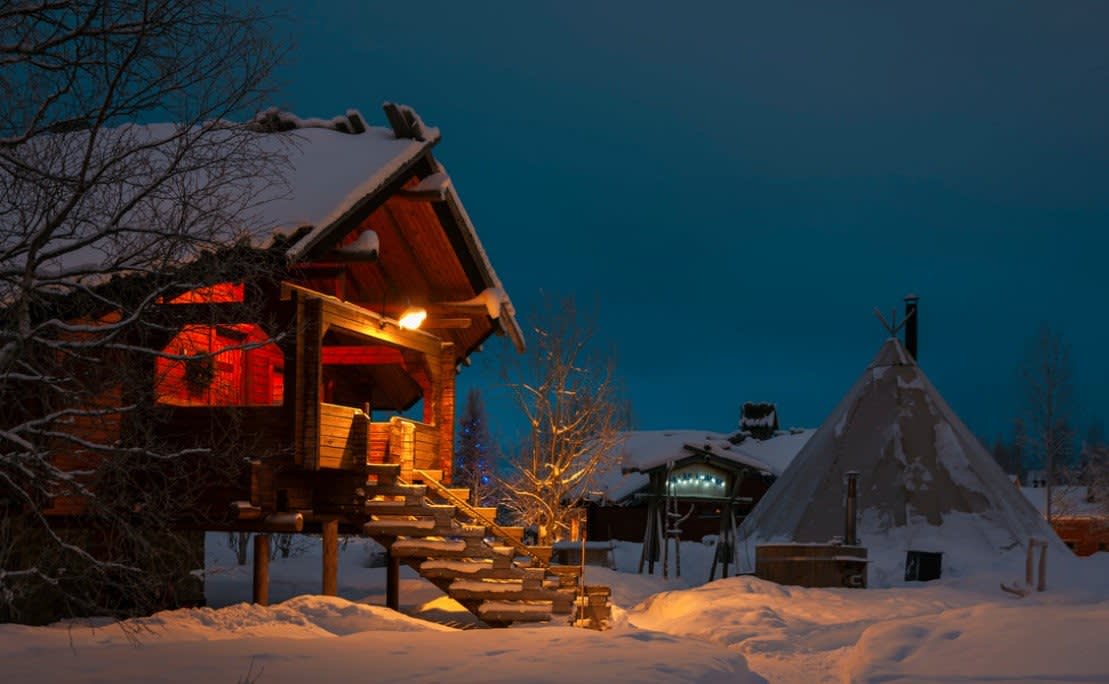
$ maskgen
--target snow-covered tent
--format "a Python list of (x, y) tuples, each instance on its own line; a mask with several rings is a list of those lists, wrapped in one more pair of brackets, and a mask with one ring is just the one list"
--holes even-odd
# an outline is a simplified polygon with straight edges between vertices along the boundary
[(756, 544), (771, 542), (825, 543), (844, 534), (845, 473), (859, 472), (858, 535), (874, 563), (870, 574), (881, 583), (894, 579), (907, 550), (943, 552), (945, 573), (995, 558), (1002, 552), (1024, 547), (1030, 537), (1048, 539), (1059, 551), (1065, 551), (1058, 538), (944, 400), (896, 337), (886, 341), (872, 363), (739, 528), (741, 566), (753, 569)]

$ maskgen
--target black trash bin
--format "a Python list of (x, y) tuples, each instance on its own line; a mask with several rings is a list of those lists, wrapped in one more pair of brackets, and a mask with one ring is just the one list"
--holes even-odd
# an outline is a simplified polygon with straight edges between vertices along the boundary
[(942, 562), (942, 552), (930, 552), (910, 550), (907, 553), (905, 568), (905, 581), (929, 581), (941, 578)]

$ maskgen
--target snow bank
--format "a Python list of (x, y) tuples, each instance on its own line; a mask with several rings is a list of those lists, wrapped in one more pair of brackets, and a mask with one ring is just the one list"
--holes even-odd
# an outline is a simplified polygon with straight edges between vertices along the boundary
[(912, 619), (891, 620), (867, 628), (843, 662), (842, 673), (845, 680), (861, 682), (1039, 681), (1109, 682), (1109, 657), (1105, 656), (1109, 641), (1105, 628), (1109, 621), (1109, 604), (1086, 606), (1041, 606), (1012, 603), (1008, 605), (990, 604), (944, 611), (935, 615)]
[(210, 641), (259, 637), (291, 639), (311, 639), (342, 636), (367, 631), (450, 631), (447, 627), (409, 617), (383, 607), (355, 603), (341, 598), (311, 595), (298, 597), (280, 604), (266, 607), (244, 603), (217, 609), (203, 608), (163, 611), (148, 617), (132, 619), (118, 623), (107, 621), (63, 621), (40, 629), (11, 625), (0, 625), (0, 654), (14, 654), (32, 647), (41, 648), (49, 646), (83, 648), (96, 646), (168, 643), (188, 641)]
[[(259, 684), (356, 681), (455, 682), (797, 682), (1109, 681), (1109, 554), (1049, 559), (1048, 591), (1019, 599), (1000, 592), (998, 581), (1018, 578), (1024, 566), (969, 566), (961, 576), (947, 573), (941, 581), (867, 590), (790, 588), (746, 576), (705, 584), (712, 546), (688, 542), (682, 544), (683, 576), (677, 579), (635, 574), (639, 544), (616, 543), (617, 570), (587, 566), (587, 582), (611, 585), (618, 627), (605, 634), (558, 625), (458, 630), (431, 624), (375, 606), (333, 597), (302, 596), (268, 608), (235, 603), (222, 608), (166, 612), (120, 625), (104, 624), (94, 630), (79, 622), (44, 627), (0, 626), (0, 652), (4, 682), (206, 681), (233, 682), (251, 675)], [(351, 539), (340, 554), (340, 594), (368, 594), (383, 602), (384, 569), (364, 567), (373, 542)], [(305, 536), (298, 557), (271, 562), (272, 593), (296, 586), (318, 587), (320, 563), (319, 541)], [(401, 587), (402, 608), (466, 625), (467, 612), (427, 582), (406, 574)], [(220, 595), (249, 594), (249, 574), (224, 565), (232, 560), (223, 535), (209, 534), (209, 569), (221, 578)]]
[(808, 682), (832, 679), (851, 682), (1006, 681), (1109, 681), (1109, 633), (1104, 629), (1109, 613), (1109, 553), (1094, 559), (1055, 559), (1055, 574), (1047, 592), (1017, 599), (1002, 593), (997, 585), (1005, 570), (975, 574), (960, 580), (946, 580), (887, 589), (816, 589), (782, 586), (751, 577), (730, 578), (688, 590), (677, 590), (656, 594), (626, 613), (629, 625), (723, 645), (746, 654), (753, 670), (774, 682)]

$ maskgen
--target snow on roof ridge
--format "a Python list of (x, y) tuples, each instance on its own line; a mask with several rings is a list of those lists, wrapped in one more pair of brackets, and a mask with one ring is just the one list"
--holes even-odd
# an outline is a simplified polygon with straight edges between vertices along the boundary
[(320, 128), (354, 135), (364, 133), (367, 129), (366, 120), (359, 110), (352, 108), (346, 110), (345, 114), (328, 119), (316, 118), (303, 118), (277, 107), (271, 107), (258, 112), (245, 126), (250, 130), (256, 132), (284, 132), (294, 130), (312, 128)]

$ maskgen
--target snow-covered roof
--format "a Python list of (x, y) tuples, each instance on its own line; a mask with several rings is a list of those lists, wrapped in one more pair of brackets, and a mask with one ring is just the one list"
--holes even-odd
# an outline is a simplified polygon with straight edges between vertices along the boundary
[[(257, 126), (258, 118), (244, 126), (227, 122), (185, 128), (173, 123), (131, 124), (92, 132), (83, 130), (32, 140), (22, 152), (32, 165), (48, 164), (57, 178), (78, 178), (87, 153), (104, 176), (71, 212), (73, 227), (60, 229), (43, 251), (47, 259), (39, 271), (53, 277), (78, 276), (98, 268), (105, 255), (107, 237), (88, 244), (90, 230), (82, 222), (95, 227), (106, 216), (104, 206), (134, 205), (121, 222), (129, 226), (151, 221), (173, 225), (177, 221), (220, 227), (218, 234), (230, 242), (249, 236), (255, 247), (269, 247), (277, 235), (288, 235), (306, 226), (311, 230), (289, 247), (288, 256), (294, 260), (363, 201), (374, 194), (433, 146), (441, 138), (437, 128), (422, 128), (420, 140), (399, 137), (389, 128), (364, 126), (362, 116), (355, 110), (329, 121), (306, 119), (271, 111), (259, 116), (281, 122), (281, 128)], [(174, 180), (157, 186), (135, 178), (170, 173), (170, 163), (175, 163)], [(358, 121), (357, 133), (336, 122)], [(185, 197), (201, 206), (183, 208)], [(16, 251), (12, 258), (18, 262), (24, 253)], [(205, 188), (199, 196), (189, 188)], [(18, 237), (18, 226), (7, 226)], [(0, 226), (19, 219), (8, 217)]]
[(270, 199), (257, 208), (259, 223), (252, 231), (259, 246), (268, 246), (274, 235), (285, 235), (308, 225), (313, 229), (289, 249), (289, 257), (294, 260), (316, 243), (321, 236), (359, 205), (361, 201), (379, 190), (439, 139), (438, 129), (434, 129), (434, 137), (424, 141), (398, 139), (390, 129), (370, 127), (360, 134), (348, 134), (321, 128), (300, 129), (283, 133), (265, 133), (262, 144), (285, 156), (288, 163), (288, 193)]
[[(305, 119), (277, 110), (267, 110), (245, 124), (221, 121), (189, 127), (166, 123), (144, 125), (128, 124), (98, 131), (92, 155), (115, 173), (89, 192), (84, 205), (73, 211), (75, 226), (38, 252), (38, 273), (44, 278), (96, 284), (104, 279), (105, 260), (122, 248), (97, 237), (89, 243), (87, 226), (100, 225), (106, 205), (122, 204), (132, 195), (137, 195), (127, 223), (142, 235), (143, 226), (153, 223), (194, 226), (213, 243), (181, 249), (159, 263), (177, 265), (193, 261), (209, 244), (234, 244), (246, 239), (258, 249), (272, 248), (279, 238), (297, 237), (280, 245), (289, 261), (299, 261), (340, 228), (350, 228), (348, 217), (381, 198), (380, 192), (408, 174), (421, 159), (429, 159), (436, 170), (411, 189), (422, 194), (436, 193), (454, 217), (469, 259), (473, 260), (482, 282), (473, 284), (477, 293), (488, 290), (497, 300), (487, 307), (520, 349), (524, 339), (514, 316), (514, 310), (448, 175), (429, 154), (441, 138), (440, 130), (426, 125), (406, 106), (386, 104), (387, 116), (404, 119), (403, 128), (370, 126), (356, 109), (334, 119)], [(53, 173), (65, 179), (78, 173), (91, 132), (78, 131), (44, 138), (38, 147), (59, 146), (63, 152), (51, 152), (44, 162), (57, 166)], [(192, 150), (177, 167), (176, 181), (145, 195), (145, 182), (134, 183), (135, 177), (158, 177), (180, 149)], [(0, 241), (0, 254), (12, 241), (10, 261), (16, 269), (28, 250), (19, 251), (19, 237)], [(148, 241), (133, 248), (146, 264), (152, 263), (147, 253), (158, 247), (158, 238), (144, 238)], [(126, 255), (108, 269), (113, 273), (140, 270)], [(125, 150), (131, 164), (124, 169), (115, 159)], [(33, 145), (24, 151), (32, 155), (38, 151)], [(6, 233), (17, 236), (22, 233), (14, 228)], [(201, 194), (189, 188), (205, 188)]]
[(717, 456), (776, 476), (780, 474), (813, 433), (812, 429), (780, 433), (767, 440), (759, 440), (748, 437), (738, 444), (731, 443), (732, 434), (692, 430), (659, 430), (655, 431), (630, 431), (623, 434), (611, 465), (596, 474), (590, 492), (603, 495), (609, 501), (620, 501), (644, 488), (648, 482), (648, 477), (643, 471), (686, 458), (694, 454), (691, 448), (710, 452)]

